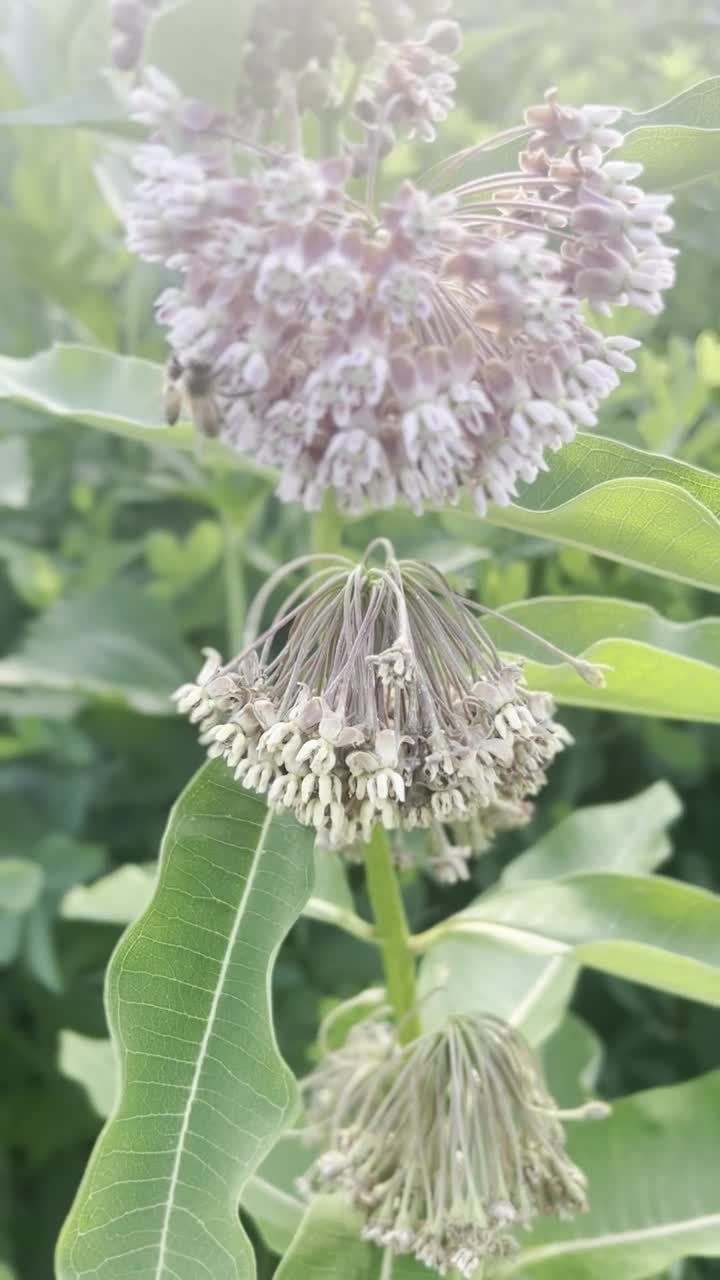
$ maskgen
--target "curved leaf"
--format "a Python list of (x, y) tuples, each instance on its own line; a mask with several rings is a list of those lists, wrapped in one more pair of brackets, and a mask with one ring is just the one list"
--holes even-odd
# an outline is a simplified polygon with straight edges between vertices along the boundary
[[(518, 1026), (532, 1043), (540, 1044), (557, 1029), (563, 1018), (577, 978), (578, 962), (562, 952), (538, 955), (519, 946), (517, 936), (485, 931), (443, 935), (440, 927), (441, 938), (424, 955), (420, 970), (423, 1016), (426, 1023), (437, 1023), (450, 1014), (474, 1011), (479, 1008), (492, 1012)], [(507, 866), (501, 884), (516, 886), (528, 881), (558, 879), (577, 872), (602, 871), (646, 872), (657, 866), (670, 853), (665, 827), (678, 816), (680, 805), (670, 786), (660, 782), (624, 803), (587, 807), (573, 813)]]
[(448, 935), (475, 935), (497, 938), (522, 951), (543, 956), (566, 957), (624, 978), (710, 1004), (720, 1004), (720, 897), (704, 890), (664, 878), (582, 872), (545, 883), (532, 882), (490, 892), (463, 911), (424, 935), (425, 945)]
[(250, 1246), (236, 1215), (241, 1189), (290, 1118), (296, 1105), (296, 1085), (277, 1052), (269, 1006), (269, 983), (277, 949), (311, 893), (313, 833), (267, 811), (262, 803), (233, 784), (224, 766), (215, 761), (201, 769), (173, 808), (164, 840), (158, 886), (149, 908), (122, 940), (110, 964), (107, 981), (108, 1012), (121, 1070), (121, 1095), (115, 1111), (98, 1142), (58, 1245), (58, 1280), (125, 1280), (142, 1274), (144, 1280), (249, 1280), (255, 1274)]
[[(720, 591), (720, 477), (660, 454), (649, 453), (609, 439), (581, 434), (552, 459), (550, 470), (522, 491), (519, 501), (508, 507), (491, 507), (488, 518), (493, 524), (570, 545), (665, 577)], [(467, 522), (479, 520), (466, 503), (446, 520), (468, 544), (473, 540)]]
[(567, 1224), (543, 1219), (524, 1241), (522, 1250), (499, 1274), (529, 1280), (608, 1280), (608, 1276), (636, 1280), (656, 1275), (678, 1259), (689, 1256), (720, 1257), (720, 1208), (717, 1191), (717, 1127), (711, 1118), (720, 1115), (720, 1071), (685, 1084), (640, 1093), (615, 1103), (610, 1118), (598, 1124), (573, 1124), (568, 1126), (569, 1153), (589, 1177), (590, 1212)]
[(509, 864), (501, 878), (502, 885), (512, 885), (531, 880), (553, 880), (572, 873), (594, 871), (649, 872), (655, 869), (670, 855), (672, 848), (666, 828), (682, 814), (682, 804), (672, 787), (667, 782), (658, 782), (624, 802), (583, 807), (572, 813), (538, 840), (532, 847)]
[[(190, 422), (171, 427), (164, 425), (162, 394), (163, 372), (161, 366), (149, 361), (81, 345), (57, 344), (50, 349), (25, 359), (0, 357), (0, 399), (7, 399), (54, 417), (74, 420), (151, 446), (168, 445), (186, 452), (200, 447)], [(201, 444), (206, 459), (257, 475), (272, 476), (271, 472), (215, 440), (203, 440)]]
[(584, 683), (569, 666), (556, 663), (545, 647), (494, 618), (483, 623), (501, 650), (529, 659), (524, 668), (529, 685), (550, 691), (560, 703), (685, 720), (720, 722), (720, 619), (712, 618), (684, 624), (668, 620), (648, 606), (625, 600), (590, 596), (542, 597), (504, 607), (502, 613), (573, 654), (604, 667), (605, 687), (597, 688)]
[(712, 77), (696, 85), (657, 107), (642, 113), (624, 112), (623, 126), (634, 125), (617, 155), (621, 160), (641, 162), (644, 167), (643, 184), (646, 188), (670, 190), (691, 184), (720, 171), (720, 77)]

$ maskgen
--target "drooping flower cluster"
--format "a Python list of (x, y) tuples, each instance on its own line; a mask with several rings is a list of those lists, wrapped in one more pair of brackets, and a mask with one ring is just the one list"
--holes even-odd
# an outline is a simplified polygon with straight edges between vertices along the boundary
[[(602, 336), (584, 317), (586, 302), (604, 314), (628, 303), (656, 314), (673, 276), (673, 252), (662, 240), (671, 228), (667, 196), (645, 194), (636, 182), (642, 167), (615, 159), (621, 112), (611, 107), (561, 107), (554, 93), (528, 111), (525, 125), (510, 133), (521, 149), (517, 169), (474, 179), (437, 193), (464, 162), (486, 161), (491, 142), (436, 167), (428, 189), (406, 181), (378, 207), (374, 196), (383, 155), (399, 136), (429, 137), (452, 106), (458, 27), (438, 16), (394, 44), (381, 38), (350, 103), (338, 104), (330, 90), (329, 119), (341, 132), (336, 155), (313, 160), (305, 152), (296, 81), (286, 75), (278, 91), (275, 133), (264, 135), (260, 116), (253, 124), (183, 97), (176, 87), (149, 68), (135, 94), (137, 115), (154, 133), (135, 158), (141, 181), (127, 217), (130, 248), (180, 273), (180, 283), (160, 296), (157, 313), (174, 356), (170, 416), (175, 418), (187, 390), (198, 425), (280, 473), (279, 496), (317, 510), (329, 490), (349, 513), (404, 501), (415, 510), (455, 502), (467, 492), (481, 514), (490, 502), (506, 504), (547, 465), (545, 456), (596, 423), (599, 404), (632, 366), (630, 338)], [(350, 193), (350, 177), (367, 171), (366, 200)], [(279, 119), (290, 128), (286, 150), (276, 141)]]
[[(319, 568), (290, 593), (267, 630), (256, 635), (257, 622), (270, 593), (306, 560), (295, 561), (270, 579), (255, 602), (248, 647), (225, 666), (212, 650), (196, 682), (176, 691), (177, 708), (197, 724), (211, 756), (222, 756), (245, 786), (266, 794), (271, 805), (288, 809), (338, 847), (369, 837), (373, 824), (410, 829), (480, 816), (486, 835), (514, 814), (521, 820), (527, 813), (525, 801), (545, 783), (545, 769), (570, 738), (554, 720), (551, 697), (526, 689), (520, 665), (502, 660), (475, 614), (481, 608), (457, 595), (434, 568), (419, 562), (395, 560), (391, 547), (382, 539), (371, 546), (359, 566), (339, 556), (318, 557)], [(598, 683), (595, 670), (575, 662), (579, 674)], [(373, 565), (372, 554), (384, 549), (387, 564)]]
[(389, 1024), (371, 1020), (354, 1025), (342, 1048), (328, 1055), (305, 1083), (310, 1131), (324, 1148), (300, 1186), (305, 1193), (328, 1192), (344, 1195), (366, 1215), (365, 1238), (399, 1253), (409, 1253), (443, 1277), (452, 1268), (471, 1278), (483, 1261), (489, 1266), (517, 1250), (515, 1232), (543, 1214), (567, 1219), (586, 1209), (585, 1177), (566, 1153), (561, 1118), (601, 1118), (609, 1112), (605, 1104), (594, 1102), (567, 1114), (557, 1110), (532, 1051), (517, 1031), (492, 1015), (468, 1015), (451, 1018), (441, 1031), (427, 1033), (404, 1050)]

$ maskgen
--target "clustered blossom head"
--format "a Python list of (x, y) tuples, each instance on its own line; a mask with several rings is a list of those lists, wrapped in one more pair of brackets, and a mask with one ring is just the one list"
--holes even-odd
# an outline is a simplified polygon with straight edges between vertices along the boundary
[(465, 1277), (473, 1277), (479, 1265), (504, 1259), (517, 1250), (516, 1230), (529, 1226), (537, 1215), (553, 1215), (565, 1220), (586, 1209), (586, 1179), (567, 1154), (560, 1118), (601, 1118), (609, 1112), (605, 1104), (592, 1102), (574, 1112), (558, 1112), (532, 1051), (518, 1032), (492, 1015), (455, 1016), (438, 1032), (428, 1033), (404, 1049), (389, 1025), (375, 1020), (355, 1024), (342, 1048), (328, 1055), (307, 1081), (309, 1132), (324, 1148), (300, 1186), (305, 1193), (330, 1192), (344, 1195), (365, 1214), (364, 1238), (398, 1253), (408, 1253), (444, 1277), (453, 1267)]
[[(397, 43), (380, 39), (363, 74), (335, 155), (312, 159), (304, 152), (302, 108), (292, 78), (282, 80), (272, 132), (184, 97), (176, 87), (150, 68), (135, 92), (136, 116), (152, 128), (152, 140), (136, 154), (140, 183), (128, 216), (129, 245), (135, 252), (178, 273), (180, 283), (162, 292), (156, 315), (166, 331), (180, 385), (200, 376), (211, 389), (213, 429), (229, 446), (280, 472), (278, 496), (318, 510), (329, 490), (346, 513), (405, 502), (416, 512), (469, 495), (482, 515), (490, 502), (505, 505), (547, 465), (546, 455), (596, 423), (599, 404), (633, 366), (631, 338), (605, 337), (586, 321), (585, 304), (604, 314), (629, 303), (656, 315), (673, 277), (673, 251), (662, 240), (671, 227), (667, 196), (645, 194), (637, 182), (642, 166), (612, 158), (621, 139), (619, 110), (606, 106), (563, 107), (552, 91), (517, 130), (518, 168), (440, 189), (460, 167), (493, 144), (484, 144), (437, 166), (425, 188), (407, 180), (378, 203), (375, 194), (383, 156), (399, 137), (429, 138), (452, 106), (458, 26), (437, 14)], [(348, 180), (367, 172), (365, 198)], [(286, 148), (276, 140), (281, 122), (289, 128)], [(209, 415), (195, 415), (202, 431)]]
[[(267, 631), (257, 634), (258, 619), (271, 592), (306, 559), (293, 562), (269, 580), (256, 600), (250, 625), (252, 637), (243, 652), (224, 666), (212, 650), (196, 682), (182, 687), (175, 696), (179, 709), (197, 723), (210, 755), (222, 757), (246, 787), (267, 794), (271, 805), (289, 810), (338, 848), (369, 837), (373, 824), (408, 829), (461, 821), (479, 813), (486, 835), (514, 814), (521, 821), (527, 814), (526, 800), (544, 784), (546, 767), (571, 738), (554, 720), (551, 697), (525, 688), (520, 665), (502, 659), (476, 616), (481, 607), (457, 595), (438, 571), (423, 563), (396, 560), (389, 544), (380, 538), (358, 565), (339, 556), (317, 557), (320, 567), (288, 595)], [(578, 672), (597, 684), (595, 670), (575, 662)], [(375, 550), (386, 552), (385, 565), (371, 563)]]

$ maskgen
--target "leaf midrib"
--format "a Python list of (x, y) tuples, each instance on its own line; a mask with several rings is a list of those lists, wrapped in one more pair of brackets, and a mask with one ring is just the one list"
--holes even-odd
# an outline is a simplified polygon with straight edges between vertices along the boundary
[(179, 1135), (177, 1150), (170, 1177), (169, 1189), (158, 1248), (158, 1258), (153, 1280), (162, 1280), (172, 1217), (175, 1205), (175, 1194), (179, 1179), (191, 1117), (223, 992), (228, 971), (247, 903), (253, 888), (260, 858), (264, 849), (267, 832), (274, 816), (269, 809), (262, 825), (245, 885), (237, 910), (221, 965), (216, 986), (211, 1003), (206, 1026), (189, 1090)]
[(708, 1227), (720, 1226), (720, 1213), (663, 1224), (600, 1236), (574, 1239), (541, 1246), (521, 1252), (510, 1269), (504, 1273), (509, 1276), (529, 1265), (561, 1255), (593, 1251), (630, 1243), (681, 1234)]

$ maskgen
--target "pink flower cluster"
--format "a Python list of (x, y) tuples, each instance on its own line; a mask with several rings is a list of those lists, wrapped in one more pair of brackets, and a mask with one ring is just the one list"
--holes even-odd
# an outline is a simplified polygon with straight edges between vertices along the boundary
[[(159, 73), (149, 72), (136, 94), (138, 114), (155, 132), (136, 157), (141, 180), (129, 216), (129, 247), (181, 274), (180, 284), (163, 292), (158, 305), (179, 380), (202, 383), (213, 410), (195, 415), (200, 426), (209, 422), (229, 445), (280, 471), (279, 496), (317, 510), (329, 490), (347, 513), (404, 501), (416, 512), (470, 495), (480, 514), (490, 502), (506, 504), (547, 465), (544, 457), (596, 423), (598, 406), (632, 367), (633, 339), (603, 336), (585, 319), (585, 303), (605, 314), (628, 303), (656, 315), (673, 277), (673, 251), (662, 239), (672, 227), (667, 196), (646, 195), (636, 182), (642, 167), (615, 159), (620, 110), (603, 106), (561, 107), (553, 93), (527, 113), (517, 170), (468, 181), (438, 195), (407, 181), (377, 209), (350, 192), (349, 181), (357, 166), (350, 147), (331, 159), (309, 159), (300, 148), (300, 129), (293, 150), (237, 140), (236, 124), (196, 102), (188, 102)], [(379, 163), (385, 126), (428, 137), (451, 105), (454, 23), (432, 22), (425, 40), (407, 41), (359, 82), (357, 106), (366, 126), (372, 168)], [(435, 174), (440, 181), (459, 163), (449, 160)]]

